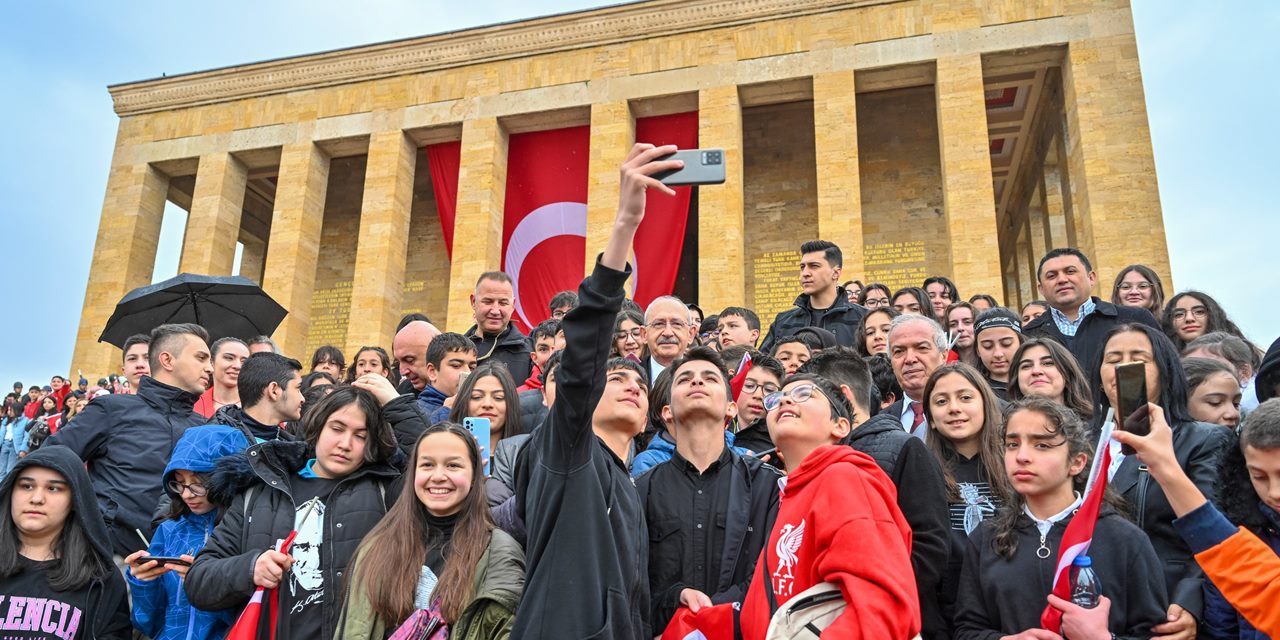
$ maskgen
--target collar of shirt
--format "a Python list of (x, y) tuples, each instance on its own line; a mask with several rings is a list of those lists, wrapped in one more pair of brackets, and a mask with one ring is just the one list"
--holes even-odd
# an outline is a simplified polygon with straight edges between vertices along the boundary
[(1054, 524), (1066, 518), (1083, 503), (1083, 496), (1077, 492), (1075, 501), (1064, 510), (1044, 520), (1037, 518), (1031, 511), (1028, 506), (1024, 504), (1024, 513), (1031, 518), (1042, 536), (1046, 536)]
[(708, 466), (705, 472), (700, 472), (694, 464), (690, 462), (681, 455), (678, 450), (673, 451), (671, 461), (679, 469), (687, 475), (694, 479), (704, 476), (708, 476), (715, 473), (723, 466), (727, 465), (731, 459), (732, 452), (728, 446), (725, 446), (720, 456)]
[(1077, 317), (1075, 321), (1068, 320), (1065, 315), (1054, 307), (1050, 307), (1050, 313), (1053, 320), (1061, 333), (1066, 336), (1074, 336), (1078, 330), (1080, 325), (1087, 316), (1096, 310), (1097, 306), (1092, 297), (1090, 297), (1079, 307)]
[(666, 367), (660, 364), (656, 359), (651, 356), (650, 359), (650, 367), (652, 374), (652, 380), (657, 380), (658, 376), (664, 371)]

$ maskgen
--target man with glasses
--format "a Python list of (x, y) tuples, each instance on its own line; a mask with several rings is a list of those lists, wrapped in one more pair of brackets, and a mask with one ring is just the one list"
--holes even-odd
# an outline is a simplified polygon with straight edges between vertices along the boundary
[(852, 430), (844, 443), (870, 456), (897, 487), (896, 503), (912, 530), (911, 562), (914, 570), (923, 626), (922, 636), (927, 640), (947, 638), (947, 623), (939, 599), (939, 587), (949, 556), (950, 528), (945, 479), (941, 466), (923, 441), (908, 434), (902, 427), (895, 412), (886, 412), (871, 416), (873, 381), (868, 364), (851, 348), (821, 351), (802, 367), (800, 371), (819, 375), (835, 384), (852, 408)]
[(778, 505), (778, 471), (754, 457), (739, 454), (726, 444), (725, 422), (737, 412), (730, 392), (729, 375), (718, 355), (707, 347), (697, 346), (673, 362), (670, 404), (662, 409), (664, 418), (670, 421), (677, 442), (671, 459), (640, 475), (635, 482), (646, 516), (650, 543), (648, 568), (651, 594), (651, 624), (654, 635), (660, 634), (680, 606), (697, 610), (704, 606), (742, 601)]
[(1097, 277), (1087, 257), (1076, 248), (1057, 248), (1050, 251), (1040, 260), (1037, 271), (1038, 289), (1042, 297), (1049, 305), (1050, 311), (1024, 325), (1023, 334), (1029, 337), (1050, 338), (1066, 346), (1083, 366), (1089, 366), (1104, 346), (1107, 334), (1116, 326), (1129, 323), (1140, 323), (1159, 329), (1156, 319), (1148, 310), (1141, 308), (1117, 306), (1089, 294), (1096, 284)]
[(777, 315), (760, 347), (760, 351), (770, 352), (778, 339), (791, 335), (805, 327), (818, 327), (832, 332), (841, 346), (853, 346), (857, 338), (857, 330), (867, 309), (849, 302), (846, 290), (838, 285), (843, 260), (840, 248), (833, 243), (823, 240), (812, 240), (801, 245), (800, 274), (801, 295), (795, 299), (795, 307)]
[(837, 386), (820, 376), (801, 372), (788, 378), (783, 390), (765, 398), (769, 429), (788, 473), (775, 520), (760, 560), (766, 566), (755, 571), (740, 615), (742, 638), (764, 638), (774, 611), (823, 583), (833, 584), (847, 607), (821, 631), (824, 638), (911, 638), (920, 631), (920, 611), (910, 557), (913, 533), (896, 505), (893, 483), (869, 456), (837, 443), (849, 435), (854, 411)]
[(650, 357), (646, 364), (650, 380), (656, 380), (659, 374), (685, 352), (692, 340), (695, 328), (691, 324), (691, 313), (687, 307), (679, 298), (672, 296), (662, 296), (653, 300), (645, 311), (645, 336)]

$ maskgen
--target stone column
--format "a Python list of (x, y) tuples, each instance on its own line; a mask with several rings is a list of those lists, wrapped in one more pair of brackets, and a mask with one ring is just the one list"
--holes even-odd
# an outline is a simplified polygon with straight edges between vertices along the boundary
[(841, 280), (865, 279), (857, 125), (856, 97), (853, 70), (814, 75), (813, 92), (819, 237), (841, 246), (844, 264)]
[(1127, 21), (1126, 34), (1070, 42), (1063, 72), (1064, 103), (1067, 125), (1065, 142), (1072, 206), (1077, 212), (1079, 243), (1089, 251), (1100, 283), (1110, 283), (1118, 271), (1132, 262), (1150, 265), (1165, 281), (1166, 290), (1172, 291), (1168, 254), (1137, 49), (1129, 12), (1118, 12), (1115, 19)]
[(249, 236), (241, 236), (241, 243), (243, 247), (240, 264), (239, 275), (250, 279), (261, 284), (265, 265), (267, 247), (265, 242)]
[(408, 244), (416, 153), (417, 149), (401, 130), (374, 133), (370, 138), (362, 204), (345, 353), (353, 354), (363, 345), (389, 345), (401, 314)]
[(1038, 202), (1045, 216), (1049, 229), (1049, 243), (1051, 247), (1067, 246), (1068, 242), (1067, 228), (1067, 220), (1062, 207), (1061, 193), (1058, 193), (1056, 199), (1051, 199), (1049, 195), (1047, 168), (1043, 168), (1036, 180), (1033, 202)]
[(727, 179), (723, 185), (704, 186), (698, 189), (699, 204), (698, 221), (699, 305), (711, 314), (725, 307), (746, 304), (745, 275), (742, 112), (737, 86), (723, 86), (699, 90), (699, 146), (705, 148), (723, 148)]
[(179, 268), (179, 272), (215, 275), (231, 275), (239, 233), (247, 180), (247, 170), (244, 164), (228, 153), (223, 152), (200, 156), (191, 206), (187, 222)]
[(1053, 247), (1049, 235), (1050, 231), (1048, 223), (1037, 193), (1033, 192), (1031, 199), (1028, 203), (1026, 213), (1029, 226), (1031, 255), (1036, 262)]
[(992, 257), (999, 255), (999, 248), (981, 59), (979, 54), (941, 58), (937, 60), (936, 98), (944, 201), (950, 242), (952, 278), (966, 296), (976, 293), (996, 294), (1002, 290), (999, 263)]
[(118, 372), (120, 365), (120, 350), (106, 343), (99, 343), (98, 339), (119, 300), (130, 290), (151, 283), (168, 187), (169, 178), (148, 164), (111, 167), (94, 249), (81, 319), (77, 333), (71, 372), (81, 369), (90, 380)]
[(474, 292), (476, 281), (483, 272), (500, 269), (505, 198), (508, 144), (508, 136), (495, 117), (464, 121), (462, 130), (459, 181), (453, 249), (453, 261), (450, 274), (447, 320), (448, 330), (461, 333), (473, 324), (470, 297)]
[(619, 168), (626, 158), (635, 140), (635, 120), (626, 100), (597, 103), (591, 106), (589, 178), (585, 260), (585, 274), (590, 274), (593, 270), (597, 254), (602, 251), (607, 243), (617, 211), (620, 183)]
[(313, 294), (330, 164), (329, 157), (311, 141), (283, 146), (263, 283), (264, 290), (290, 312), (272, 335), (284, 353), (290, 357), (303, 358), (310, 321), (311, 299)]

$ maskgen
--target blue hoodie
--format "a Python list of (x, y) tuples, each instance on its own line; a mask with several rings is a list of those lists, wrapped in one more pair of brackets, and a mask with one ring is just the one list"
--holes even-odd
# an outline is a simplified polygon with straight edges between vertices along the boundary
[[(210, 640), (223, 637), (234, 621), (237, 611), (229, 610), (208, 612), (190, 607), (179, 575), (171, 571), (151, 581), (140, 581), (129, 573), (128, 580), (132, 595), (132, 621), (135, 628), (155, 640)], [(243, 433), (232, 427), (221, 425), (207, 425), (188, 429), (177, 442), (162, 478), (166, 493), (176, 502), (182, 499), (167, 487), (179, 469), (200, 473), (211, 473), (218, 458), (242, 452), (248, 444)], [(156, 529), (148, 549), (148, 555), (177, 557), (184, 554), (194, 556), (202, 549), (215, 526), (217, 513), (215, 509), (203, 514), (188, 513), (175, 520), (167, 519)]]

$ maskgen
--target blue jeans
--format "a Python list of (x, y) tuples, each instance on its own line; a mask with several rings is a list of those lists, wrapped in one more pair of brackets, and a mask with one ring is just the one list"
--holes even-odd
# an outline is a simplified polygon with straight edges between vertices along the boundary
[(16, 464), (19, 459), (13, 440), (5, 440), (0, 443), (0, 483), (4, 479)]

